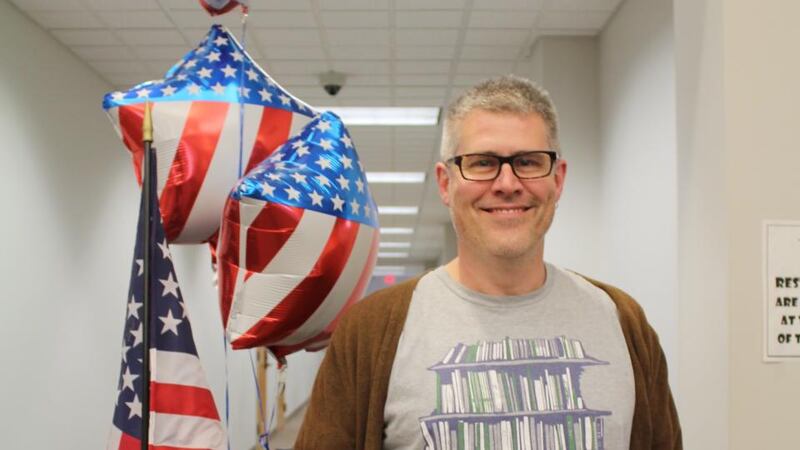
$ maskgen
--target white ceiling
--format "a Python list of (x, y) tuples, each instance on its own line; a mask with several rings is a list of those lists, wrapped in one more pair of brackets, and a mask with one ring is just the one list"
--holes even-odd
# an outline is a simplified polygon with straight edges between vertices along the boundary
[[(532, 74), (531, 52), (537, 37), (549, 35), (597, 35), (622, 0), (252, 0), (246, 30), (246, 50), (269, 74), (292, 93), (311, 105), (370, 106), (404, 105), (421, 106), (443, 106), (465, 88), (486, 77), (504, 73)], [(166, 70), (203, 39), (212, 23), (222, 23), (242, 40), (241, 14), (238, 9), (212, 19), (195, 0), (11, 0), (15, 5), (74, 52), (114, 87), (121, 90), (143, 81), (161, 78)], [(364, 166), (371, 171), (428, 171), (428, 181), (421, 185), (374, 185), (370, 187), (379, 205), (420, 206), (419, 216), (380, 216), (381, 226), (414, 227), (414, 236), (385, 236), (382, 241), (413, 241), (410, 259), (382, 259), (379, 264), (435, 264), (441, 251), (448, 214), (439, 202), (431, 168), (438, 157), (439, 127), (349, 127)], [(346, 84), (337, 97), (328, 97), (321, 87), (317, 75), (330, 69), (347, 74)]]

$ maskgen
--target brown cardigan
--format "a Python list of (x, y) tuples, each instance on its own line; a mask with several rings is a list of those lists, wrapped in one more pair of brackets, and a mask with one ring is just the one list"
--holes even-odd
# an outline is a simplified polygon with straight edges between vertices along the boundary
[[(397, 346), (413, 291), (420, 278), (415, 278), (371, 295), (356, 305), (343, 317), (334, 334), (317, 376), (306, 414), (294, 450), (356, 450), (381, 449), (384, 436), (384, 410), (391, 370)], [(681, 429), (668, 383), (666, 361), (655, 332), (647, 322), (643, 310), (630, 296), (618, 289), (593, 280), (588, 280), (608, 294), (617, 306), (622, 330), (630, 353), (635, 382), (635, 404), (630, 441), (630, 450), (682, 450)]]

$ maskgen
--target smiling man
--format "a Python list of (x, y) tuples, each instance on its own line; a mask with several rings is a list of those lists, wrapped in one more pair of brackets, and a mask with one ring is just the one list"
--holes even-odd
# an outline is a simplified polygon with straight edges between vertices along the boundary
[(296, 449), (642, 449), (682, 449), (680, 428), (667, 379), (667, 370), (663, 352), (639, 305), (624, 292), (547, 263), (543, 259), (545, 239), (565, 183), (567, 164), (559, 149), (556, 112), (548, 95), (529, 80), (507, 76), (486, 81), (468, 90), (449, 107), (444, 123), (440, 162), (435, 165), (440, 197), (449, 210), (457, 238), (457, 257), (449, 263), (411, 281), (375, 293), (354, 307), (340, 322), (318, 375)]

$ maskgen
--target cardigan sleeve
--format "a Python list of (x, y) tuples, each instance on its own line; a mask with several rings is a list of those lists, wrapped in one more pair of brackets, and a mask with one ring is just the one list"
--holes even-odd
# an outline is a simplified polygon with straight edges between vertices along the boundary
[(651, 407), (650, 413), (653, 430), (653, 441), (652, 450), (682, 450), (682, 433), (676, 409), (669, 384), (666, 359), (656, 333), (648, 323), (644, 322), (648, 332), (649, 344), (651, 348), (650, 353), (650, 379), (647, 385), (647, 392), (649, 403)]
[(356, 449), (356, 405), (353, 385), (355, 372), (351, 369), (348, 354), (348, 323), (345, 317), (335, 331), (317, 374), (304, 420), (293, 449), (301, 450), (344, 449)]

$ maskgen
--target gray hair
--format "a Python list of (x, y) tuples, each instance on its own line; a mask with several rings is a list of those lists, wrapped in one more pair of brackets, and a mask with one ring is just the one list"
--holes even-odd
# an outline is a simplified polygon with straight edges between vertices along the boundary
[(447, 109), (444, 121), (440, 150), (440, 154), (443, 161), (453, 156), (458, 145), (460, 124), (469, 112), (476, 109), (492, 112), (513, 113), (522, 115), (537, 114), (543, 119), (548, 130), (548, 137), (550, 148), (559, 152), (557, 113), (548, 93), (542, 88), (531, 80), (514, 75), (505, 75), (483, 81), (469, 89), (451, 103)]

